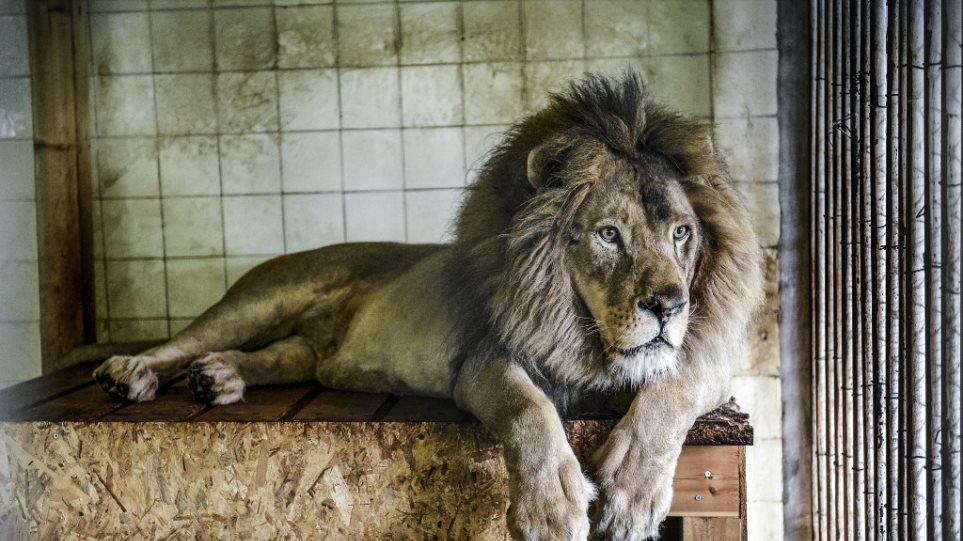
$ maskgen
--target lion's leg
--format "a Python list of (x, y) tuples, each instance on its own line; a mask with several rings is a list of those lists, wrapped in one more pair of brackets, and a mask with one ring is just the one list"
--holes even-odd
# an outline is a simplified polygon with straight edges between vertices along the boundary
[(585, 540), (589, 532), (588, 503), (594, 496), (594, 487), (584, 476), (580, 465), (566, 438), (562, 423), (555, 407), (519, 365), (507, 362), (473, 363), (469, 361), (462, 367), (454, 393), (459, 406), (472, 412), (503, 444), (509, 477), (511, 503), (508, 514), (508, 526), (514, 538), (526, 540)]
[(275, 342), (260, 350), (249, 352), (243, 352), (235, 350), (208, 353), (191, 363), (188, 373), (188, 384), (196, 400), (216, 404), (228, 404), (241, 400), (246, 386), (303, 382), (313, 380), (317, 357), (314, 350), (303, 337), (295, 335)]

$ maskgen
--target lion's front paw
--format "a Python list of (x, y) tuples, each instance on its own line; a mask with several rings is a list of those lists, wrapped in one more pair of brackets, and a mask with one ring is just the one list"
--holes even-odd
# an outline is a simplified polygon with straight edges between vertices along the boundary
[(126, 356), (114, 356), (105, 361), (94, 370), (93, 377), (103, 390), (114, 399), (138, 402), (153, 400), (158, 386), (158, 378), (150, 369), (143, 358)]
[(192, 363), (188, 371), (188, 385), (195, 399), (200, 402), (205, 402), (217, 405), (231, 404), (242, 400), (245, 389), (245, 382), (238, 372), (230, 357), (236, 352), (217, 352), (208, 354)]
[(524, 467), (513, 478), (513, 497), (508, 513), (508, 525), (514, 538), (522, 540), (584, 540), (588, 536), (590, 525), (587, 515), (588, 505), (595, 495), (594, 485), (586, 479), (575, 456), (569, 451), (543, 456), (541, 464), (533, 470)]
[(672, 477), (664, 478), (643, 475), (640, 477), (624, 478), (605, 488), (596, 506), (593, 518), (595, 536), (600, 540), (613, 541), (640, 541), (658, 538), (660, 525), (668, 513), (672, 499)]

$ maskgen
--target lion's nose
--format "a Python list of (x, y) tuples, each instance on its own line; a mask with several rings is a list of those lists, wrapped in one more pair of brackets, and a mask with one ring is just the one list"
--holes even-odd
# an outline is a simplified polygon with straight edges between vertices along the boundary
[(642, 298), (638, 303), (639, 309), (651, 311), (661, 322), (666, 322), (681, 311), (687, 303), (681, 292), (678, 288), (673, 287)]

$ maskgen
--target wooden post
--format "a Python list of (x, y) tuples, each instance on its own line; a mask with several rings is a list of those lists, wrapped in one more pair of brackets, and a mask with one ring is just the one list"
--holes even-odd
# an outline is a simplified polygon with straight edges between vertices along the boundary
[(77, 345), (95, 340), (95, 324), (93, 282), (92, 198), (90, 176), (89, 123), (84, 2), (69, 0), (35, 0), (27, 3), (34, 132), (40, 309), (41, 353), (44, 372), (48, 372), (57, 358)]

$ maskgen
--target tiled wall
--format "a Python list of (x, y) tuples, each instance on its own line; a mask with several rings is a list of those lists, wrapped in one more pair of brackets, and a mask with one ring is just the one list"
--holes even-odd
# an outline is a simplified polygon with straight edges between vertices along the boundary
[(40, 374), (39, 304), (36, 235), (36, 209), (35, 204), (30, 73), (24, 0), (0, 0), (0, 387)]

